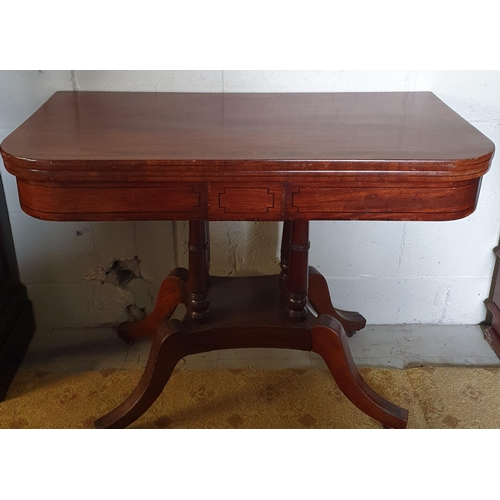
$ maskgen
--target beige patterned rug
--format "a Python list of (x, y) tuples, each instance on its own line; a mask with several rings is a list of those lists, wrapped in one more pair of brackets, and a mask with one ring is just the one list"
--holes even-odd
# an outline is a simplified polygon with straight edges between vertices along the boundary
[[(291, 369), (287, 370), (222, 370), (176, 371), (158, 400), (131, 428), (381, 428), (380, 424), (364, 414), (351, 404), (340, 391), (328, 371)], [(410, 410), (409, 428), (500, 428), (500, 368), (427, 367), (404, 370), (388, 369), (361, 369), (362, 375), (373, 388), (387, 399)], [(0, 428), (92, 428), (94, 420), (117, 406), (132, 391), (142, 372), (112, 370), (97, 372), (74, 373), (21, 371), (16, 376), (5, 401), (0, 404)]]

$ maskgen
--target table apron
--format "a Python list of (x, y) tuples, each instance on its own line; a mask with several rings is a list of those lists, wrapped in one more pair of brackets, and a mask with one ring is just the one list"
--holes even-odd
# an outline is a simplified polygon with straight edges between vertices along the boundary
[(314, 220), (452, 220), (467, 216), (475, 210), (481, 181), (479, 177), (463, 181), (438, 181), (430, 179), (428, 183), (372, 182), (346, 184), (326, 181), (320, 183), (274, 182), (228, 182), (102, 183), (33, 183), (18, 179), (20, 202), (24, 211), (30, 215), (45, 220), (248, 220), (272, 221), (305, 219)]

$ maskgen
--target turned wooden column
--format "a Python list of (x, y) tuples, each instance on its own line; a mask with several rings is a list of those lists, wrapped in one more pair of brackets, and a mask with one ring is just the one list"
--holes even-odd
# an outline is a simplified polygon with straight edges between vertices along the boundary
[(291, 234), (293, 221), (284, 221), (283, 226), (281, 248), (281, 252), (280, 265), (281, 269), (280, 278), (280, 286), (286, 289), (288, 277), (289, 271), (290, 250)]
[(306, 318), (307, 311), (306, 310), (308, 285), (308, 264), (309, 236), (309, 222), (305, 220), (298, 220), (292, 222), (289, 252), (289, 264), (287, 284), (288, 290), (287, 303), (288, 301), (288, 312), (291, 317), (298, 320), (302, 320)]
[(208, 318), (209, 314), (209, 279), (208, 266), (209, 246), (207, 226), (208, 226), (208, 221), (190, 221), (189, 226), (189, 255), (188, 286), (189, 296), (188, 305), (189, 315), (192, 320), (204, 320)]

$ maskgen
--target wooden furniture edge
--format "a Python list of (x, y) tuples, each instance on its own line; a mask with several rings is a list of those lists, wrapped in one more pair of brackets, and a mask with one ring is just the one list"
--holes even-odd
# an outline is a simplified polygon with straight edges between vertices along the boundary
[(58, 184), (54, 182), (46, 183), (18, 181), (21, 208), (29, 215), (44, 220), (208, 220), (234, 221), (251, 220), (269, 221), (292, 220), (425, 220), (432, 221), (460, 219), (472, 213), (476, 207), (481, 178), (457, 182), (436, 182), (409, 184), (389, 180), (376, 182), (374, 177), (370, 182), (344, 183), (338, 186), (332, 178), (326, 183), (264, 181), (249, 183), (233, 181), (215, 182), (112, 183), (96, 182)]
[(488, 311), (484, 325), (484, 336), (487, 341), (499, 359), (500, 357), (500, 274), (500, 245), (492, 250), (496, 256), (496, 260), (491, 283), (490, 296), (485, 302)]
[[(227, 179), (228, 175), (260, 178), (264, 174), (273, 178), (292, 178), (296, 176), (305, 180), (311, 177), (317, 181), (323, 176), (332, 176), (353, 177), (394, 176), (395, 180), (426, 178), (464, 180), (484, 175), (489, 169), (495, 152), (493, 142), (492, 149), (480, 157), (465, 159), (434, 159), (413, 161), (407, 160), (317, 160), (200, 160), (196, 161), (168, 160), (132, 160), (114, 161), (98, 159), (60, 160), (50, 160), (16, 157), (5, 150), (2, 142), (0, 150), (6, 170), (20, 179), (43, 182), (94, 181), (113, 182), (117, 180), (159, 182), (177, 179), (182, 172), (182, 177), (194, 181), (213, 181)], [(196, 172), (186, 173), (186, 167), (196, 168)]]

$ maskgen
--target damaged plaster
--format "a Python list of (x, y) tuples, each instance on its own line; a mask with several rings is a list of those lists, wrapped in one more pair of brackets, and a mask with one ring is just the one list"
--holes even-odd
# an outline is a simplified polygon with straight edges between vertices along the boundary
[[(152, 284), (143, 277), (140, 266), (140, 260), (137, 255), (132, 258), (121, 260), (113, 260), (107, 268), (98, 267), (86, 276), (84, 279), (88, 281), (97, 281), (101, 283), (103, 289), (110, 291), (110, 287), (114, 293), (109, 294), (109, 298), (104, 299), (101, 295), (101, 303), (97, 306), (100, 311), (117, 307), (121, 307), (122, 317), (119, 321), (126, 321), (139, 320), (145, 317), (147, 308), (153, 305), (153, 297), (150, 292)], [(109, 323), (104, 321), (103, 325)]]

